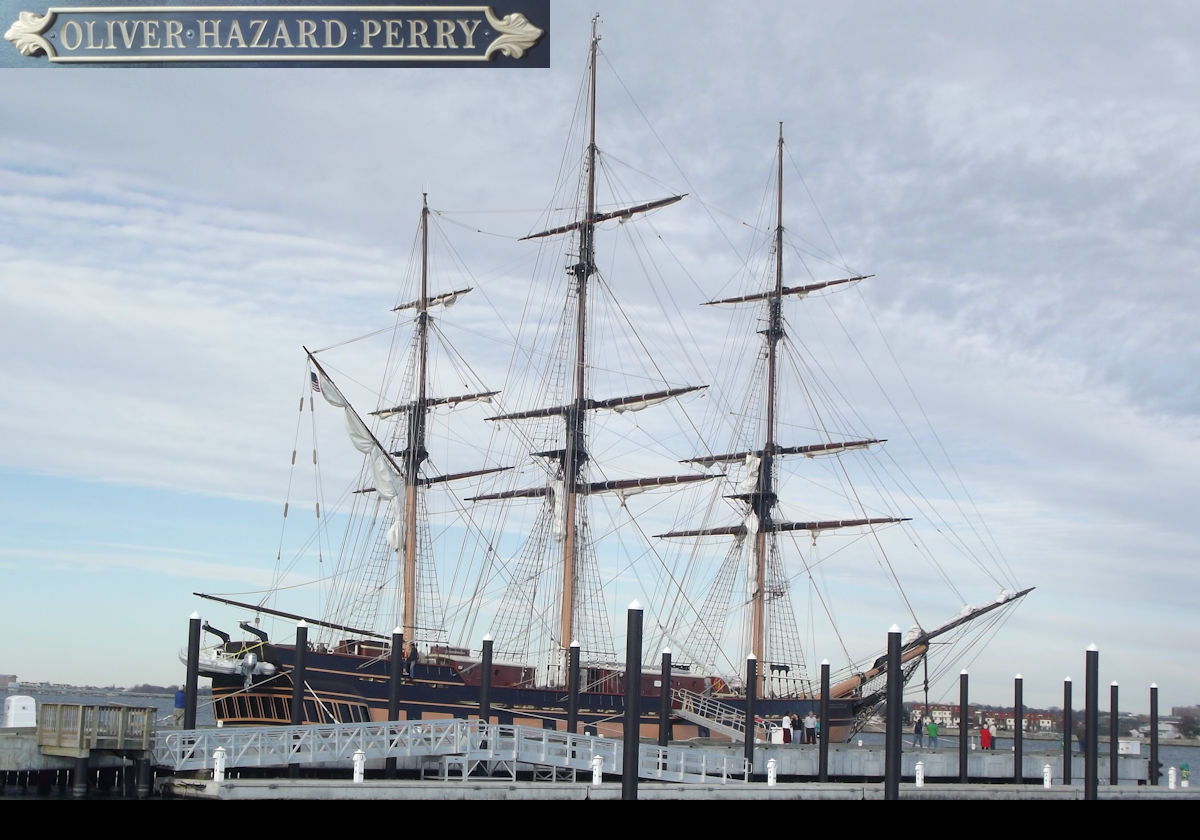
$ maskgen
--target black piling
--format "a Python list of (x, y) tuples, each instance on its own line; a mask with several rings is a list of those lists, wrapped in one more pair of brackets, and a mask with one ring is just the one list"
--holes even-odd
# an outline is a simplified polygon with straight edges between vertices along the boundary
[(1021, 784), (1023, 780), (1023, 744), (1024, 722), (1023, 693), (1023, 678), (1018, 674), (1014, 680), (1014, 718), (1015, 722), (1014, 741), (1013, 780), (1015, 784)]
[(1158, 728), (1159, 724), (1158, 699), (1158, 688), (1156, 684), (1150, 684), (1150, 744), (1149, 785), (1158, 786), (1161, 773), (1161, 766), (1159, 760), (1159, 737)]
[(672, 681), (671, 677), (672, 659), (670, 649), (662, 650), (658, 745), (664, 747), (669, 744), (671, 732), (671, 701)]
[(625, 712), (623, 742), (622, 800), (636, 800), (638, 789), (638, 767), (641, 682), (642, 610), (638, 602), (634, 601), (627, 610), (627, 640), (625, 686)]
[(80, 757), (76, 757), (74, 761), (74, 771), (73, 782), (71, 788), (71, 797), (77, 799), (82, 799), (86, 798), (89, 787), (89, 764), (87, 755)]
[[(304, 699), (305, 665), (305, 656), (307, 649), (307, 624), (302, 620), (296, 624), (296, 637), (293, 669), (292, 673), (293, 687), (291, 702), (291, 723), (294, 727), (304, 723), (304, 712), (303, 703)], [(289, 778), (296, 779), (300, 777), (300, 764), (291, 762), (288, 766), (289, 772)]]
[(486, 725), (490, 723), (491, 711), (490, 699), (493, 665), (493, 638), (489, 635), (485, 635), (482, 645), (482, 651), (480, 701), (480, 719), (482, 724)]
[(885, 761), (885, 800), (898, 800), (901, 769), (901, 757), (903, 717), (902, 708), (903, 675), (901, 669), (901, 634), (898, 627), (893, 626), (888, 635), (887, 658)]
[(201, 627), (201, 618), (197, 613), (193, 613), (189, 621), (189, 635), (185, 684), (185, 703), (183, 729), (191, 730), (196, 728), (196, 722), (198, 695), (198, 680)]
[(572, 734), (578, 734), (578, 705), (580, 685), (580, 645), (578, 641), (572, 641), (569, 650), (568, 685), (568, 708), (567, 731)]
[(819, 740), (819, 754), (818, 777), (820, 782), (828, 782), (828, 774), (830, 730), (829, 709), (830, 679), (830, 665), (828, 660), (824, 660), (821, 665), (820, 690), (820, 713), (821, 736)]
[[(397, 721), (399, 717), (400, 689), (403, 679), (405, 647), (403, 629), (395, 626), (392, 633), (390, 657), (388, 709), (388, 721)], [(393, 756), (385, 759), (385, 774), (387, 778), (394, 779), (398, 777), (397, 758)]]
[(746, 688), (744, 746), (744, 756), (749, 766), (753, 769), (754, 751), (754, 742), (756, 731), (756, 715), (755, 711), (758, 677), (757, 658), (751, 653), (747, 658), (746, 669)]
[(1118, 699), (1118, 681), (1113, 681), (1110, 686), (1110, 725), (1109, 748), (1109, 785), (1119, 785), (1118, 767), (1119, 741), (1118, 742), (1119, 724)]
[(1063, 747), (1063, 763), (1062, 780), (1064, 785), (1072, 785), (1072, 770), (1073, 758), (1072, 739), (1073, 735), (1072, 714), (1072, 680), (1068, 676), (1064, 681), (1063, 716), (1062, 725)]
[(1084, 736), (1085, 744), (1082, 748), (1085, 754), (1084, 767), (1084, 801), (1098, 799), (1098, 758), (1097, 754), (1098, 740), (1097, 736), (1098, 720), (1098, 650), (1093, 644), (1086, 652), (1085, 699), (1085, 708), (1084, 712), (1085, 726)]
[(964, 784), (968, 783), (968, 750), (970, 735), (970, 716), (968, 698), (968, 674), (965, 669), (960, 672), (959, 723), (959, 783)]

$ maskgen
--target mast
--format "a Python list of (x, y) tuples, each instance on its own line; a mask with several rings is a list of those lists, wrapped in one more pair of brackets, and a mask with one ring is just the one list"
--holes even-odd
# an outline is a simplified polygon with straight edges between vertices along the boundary
[(746, 504), (746, 518), (740, 524), (673, 531), (657, 535), (661, 537), (728, 536), (751, 536), (746, 572), (750, 590), (750, 651), (761, 665), (758, 674), (760, 691), (767, 676), (763, 662), (778, 652), (768, 650), (767, 590), (770, 574), (771, 554), (777, 532), (807, 530), (814, 534), (824, 530), (900, 522), (904, 518), (886, 517), (795, 522), (775, 519), (775, 508), (778, 501), (775, 459), (780, 455), (802, 454), (812, 457), (864, 448), (884, 441), (877, 439), (834, 441), (796, 446), (780, 446), (776, 439), (778, 391), (778, 344), (785, 336), (782, 308), (785, 297), (803, 297), (812, 292), (865, 279), (871, 275), (861, 275), (799, 286), (785, 286), (783, 280), (783, 130), (781, 121), (777, 141), (776, 191), (776, 217), (774, 231), (774, 282), (769, 290), (706, 302), (707, 305), (765, 302), (767, 307), (767, 325), (761, 332), (765, 339), (766, 363), (764, 390), (764, 421), (761, 449), (692, 458), (689, 462), (708, 465), (757, 459), (757, 477), (751, 490), (732, 496)]
[[(415, 310), (412, 340), (412, 376), (409, 401), (370, 412), (371, 416), (387, 420), (402, 417), (404, 448), (390, 451), (367, 426), (339, 390), (312, 352), (305, 350), (311, 363), (315, 368), (314, 385), (327, 402), (345, 411), (348, 434), (354, 446), (368, 458), (368, 478), (373, 484), (355, 492), (378, 493), (388, 502), (390, 527), (384, 534), (388, 547), (396, 556), (401, 603), (399, 624), (407, 640), (416, 641), (420, 629), (418, 611), (418, 567), (421, 560), (421, 492), (429, 485), (502, 471), (508, 467), (485, 468), (437, 476), (421, 475), (428, 457), (426, 438), (429, 412), (436, 407), (489, 399), (499, 391), (484, 391), (455, 396), (429, 397), (428, 392), (430, 309), (438, 305), (448, 306), (473, 289), (465, 288), (431, 296), (429, 292), (429, 210), (427, 194), (423, 194), (419, 229), (421, 245), (420, 275), (416, 299), (392, 308), (393, 312)], [(385, 435), (390, 443), (396, 440), (397, 434)]]
[(580, 480), (587, 457), (585, 427), (586, 371), (586, 319), (588, 283), (595, 269), (594, 264), (596, 131), (596, 92), (598, 33), (598, 16), (593, 16), (589, 57), (589, 134), (585, 163), (587, 179), (585, 212), (579, 231), (579, 260), (572, 268), (577, 288), (576, 329), (574, 376), (574, 403), (566, 416), (564, 466), (565, 512), (562, 573), (560, 647), (565, 651), (574, 638), (578, 551), (576, 513)]
[(416, 304), (417, 383), (412, 405), (408, 415), (408, 444), (404, 454), (405, 503), (404, 508), (405, 542), (401, 560), (403, 613), (402, 624), (404, 638), (412, 640), (416, 639), (416, 584), (418, 479), (421, 466), (428, 454), (425, 444), (426, 420), (426, 391), (428, 348), (428, 211), (427, 194), (423, 193), (420, 223), (421, 251), (421, 267), (419, 293)]
[(660, 402), (707, 386), (674, 387), (653, 392), (597, 400), (588, 396), (587, 324), (590, 281), (596, 273), (595, 238), (598, 224), (613, 219), (624, 219), (680, 201), (685, 195), (675, 195), (610, 211), (597, 212), (597, 168), (599, 155), (596, 141), (598, 29), (599, 15), (593, 17), (589, 50), (587, 130), (587, 142), (582, 166), (586, 175), (585, 198), (575, 221), (521, 237), (526, 240), (570, 233), (578, 236), (578, 250), (572, 263), (566, 267), (576, 296), (573, 331), (574, 352), (566, 404), (494, 416), (492, 421), (550, 417), (563, 418), (563, 449), (534, 453), (538, 457), (557, 460), (560, 467), (561, 487), (536, 487), (472, 496), (468, 501), (540, 497), (561, 504), (561, 571), (558, 624), (552, 650), (564, 663), (581, 629), (578, 625), (588, 606), (581, 582), (586, 537), (587, 496), (600, 493), (629, 491), (712, 479), (713, 475), (697, 474), (587, 482), (588, 451), (587, 418), (590, 411), (606, 409), (615, 410)]
[(768, 301), (768, 325), (764, 332), (767, 344), (767, 369), (764, 444), (759, 467), (758, 486), (750, 505), (759, 523), (754, 542), (754, 584), (752, 594), (752, 637), (751, 650), (759, 663), (765, 663), (765, 605), (766, 567), (768, 546), (766, 537), (771, 530), (772, 510), (777, 500), (773, 467), (777, 373), (776, 368), (777, 344), (783, 333), (781, 316), (783, 223), (782, 218), (782, 181), (783, 135), (781, 121), (777, 149), (777, 211), (775, 233), (775, 283), (773, 292)]

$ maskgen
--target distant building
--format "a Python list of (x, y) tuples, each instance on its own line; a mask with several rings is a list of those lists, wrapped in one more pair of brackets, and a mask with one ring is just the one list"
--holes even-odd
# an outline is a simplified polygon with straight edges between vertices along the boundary
[(7, 674), (0, 674), (0, 691), (8, 691), (11, 686), (16, 686), (19, 682), (17, 675)]

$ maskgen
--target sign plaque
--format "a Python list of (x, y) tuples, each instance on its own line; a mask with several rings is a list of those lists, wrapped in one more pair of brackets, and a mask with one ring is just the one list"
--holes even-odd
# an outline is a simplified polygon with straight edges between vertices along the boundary
[[(51, 7), (43, 12), (20, 10), (5, 32), (6, 45), (30, 63), (58, 65), (217, 66), (245, 65), (266, 66), (549, 66), (548, 30), (549, 0), (514, 0), (506, 7), (448, 2), (395, 4), (369, 3), (206, 5), (114, 5)], [(6, 66), (23, 66), (9, 59)]]

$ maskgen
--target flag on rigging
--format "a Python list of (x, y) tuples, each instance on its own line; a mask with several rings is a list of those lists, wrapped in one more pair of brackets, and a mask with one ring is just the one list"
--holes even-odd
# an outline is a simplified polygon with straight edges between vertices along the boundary
[(311, 386), (313, 391), (319, 393), (321, 390), (317, 374), (314, 370), (310, 372), (311, 380)]

